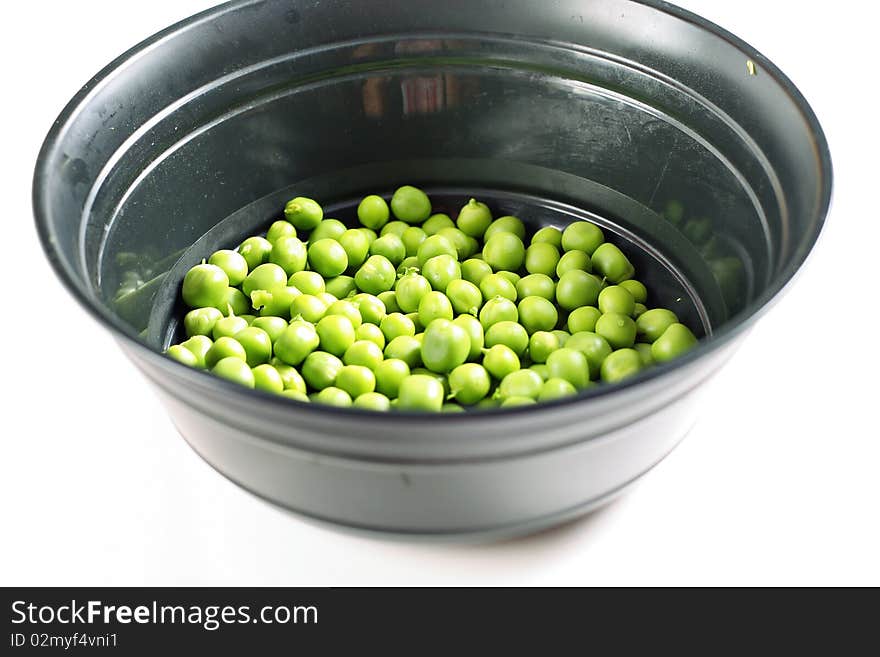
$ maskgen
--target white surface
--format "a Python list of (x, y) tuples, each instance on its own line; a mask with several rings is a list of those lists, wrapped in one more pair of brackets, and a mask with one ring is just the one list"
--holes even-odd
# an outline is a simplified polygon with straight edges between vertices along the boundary
[(0, 584), (303, 585), (480, 584), (880, 584), (880, 448), (878, 444), (878, 291), (877, 139), (873, 105), (876, 10), (863, 3), (814, 4), (752, 0), (689, 0), (685, 5), (733, 31), (767, 54), (795, 81), (813, 105), (828, 134), (836, 167), (835, 202), (824, 239), (795, 287), (760, 325), (716, 383), (697, 427), (680, 448), (627, 497), (586, 520), (528, 539), (479, 548), (398, 544), (353, 537), (309, 525), (246, 494), (211, 470), (179, 438), (153, 393), (108, 337), (72, 300), (48, 268), (32, 228), (29, 179), (40, 142), (62, 106), (88, 78), (126, 48), (164, 26), (211, 3), (197, 0), (132, 3), (90, 1), (21, 4), (0, 45), (7, 95), (2, 105), (4, 155), (0, 160), (5, 222), (2, 385), (3, 427), (0, 463)]

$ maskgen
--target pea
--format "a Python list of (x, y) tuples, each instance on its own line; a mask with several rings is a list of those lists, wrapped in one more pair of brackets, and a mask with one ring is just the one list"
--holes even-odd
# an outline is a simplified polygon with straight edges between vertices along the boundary
[[(378, 297), (372, 294), (364, 292), (356, 295), (352, 297), (351, 302), (358, 311), (363, 322), (374, 324), (378, 326), (387, 313), (384, 305)], [(358, 328), (359, 324), (354, 328)]]
[(569, 381), (559, 378), (551, 378), (544, 382), (538, 396), (538, 401), (543, 402), (556, 400), (572, 396), (577, 394), (577, 389)]
[(450, 301), (442, 292), (432, 291), (425, 295), (419, 302), (418, 313), (420, 322), (423, 327), (427, 327), (436, 319), (446, 319), (451, 321), (455, 315)]
[(192, 267), (186, 274), (183, 283), (182, 295), (185, 303), (192, 308), (209, 307), (216, 307), (225, 302), (227, 289), (230, 287), (229, 278), (224, 270), (214, 264), (203, 264)]
[(461, 405), (447, 402), (443, 404), (441, 411), (443, 413), (462, 413), (466, 412), (464, 408)]
[(344, 365), (338, 372), (335, 382), (335, 386), (346, 392), (353, 398), (375, 391), (376, 382), (375, 377), (371, 369), (358, 365)]
[(344, 365), (356, 365), (366, 367), (371, 370), (375, 370), (379, 363), (381, 363), (384, 357), (383, 351), (376, 343), (365, 340), (357, 340), (344, 352), (343, 359)]
[(584, 354), (589, 365), (590, 374), (591, 378), (595, 379), (599, 376), (600, 368), (602, 363), (607, 356), (612, 353), (612, 349), (607, 340), (598, 334), (591, 332), (581, 332), (571, 336), (569, 340), (565, 343), (565, 347), (577, 350)]
[(292, 286), (297, 288), (305, 295), (317, 295), (326, 292), (325, 282), (322, 276), (316, 272), (310, 271), (300, 271), (291, 275), (288, 280), (288, 286)]
[(422, 228), (428, 236), (432, 236), (436, 234), (442, 229), (450, 227), (455, 227), (455, 224), (449, 216), (442, 213), (431, 215), (431, 217), (422, 225)]
[(422, 345), (420, 340), (413, 336), (402, 336), (392, 338), (385, 347), (384, 354), (386, 359), (396, 359), (404, 361), (411, 368), (417, 367), (421, 362), (421, 349)]
[(311, 400), (316, 403), (342, 408), (352, 407), (353, 402), (351, 397), (346, 391), (334, 386), (330, 386), (311, 396)]
[(534, 296), (523, 299), (518, 303), (519, 322), (525, 328), (529, 335), (533, 334), (537, 331), (549, 331), (555, 329), (558, 319), (558, 312), (553, 303), (542, 297)]
[(512, 301), (516, 301), (517, 297), (517, 292), (515, 284), (499, 274), (491, 274), (483, 278), (479, 286), (485, 301), (501, 296)]
[(454, 247), (455, 247), (458, 259), (463, 260), (467, 259), (474, 255), (479, 249), (479, 243), (473, 238), (467, 235), (457, 228), (450, 227), (446, 227), (437, 232), (436, 234), (447, 238)]
[(306, 403), (310, 403), (311, 401), (308, 395), (301, 391), (295, 390), (290, 390), (286, 389), (280, 394), (283, 396), (290, 399), (300, 402)]
[(482, 280), (488, 276), (493, 274), (492, 269), (485, 261), (479, 259), (471, 258), (461, 264), (462, 278), (475, 285), (480, 286)]
[(586, 356), (576, 349), (562, 348), (551, 353), (547, 360), (547, 364), (551, 378), (558, 378), (567, 381), (577, 389), (582, 389), (588, 386), (590, 382), (590, 369)]
[(638, 280), (632, 279), (622, 281), (619, 285), (630, 293), (633, 297), (635, 302), (639, 304), (643, 304), (647, 302), (648, 295), (646, 286)]
[(468, 360), (477, 360), (482, 354), (482, 350), (484, 346), (484, 331), (482, 325), (478, 319), (468, 314), (463, 314), (452, 321), (463, 329), (469, 337), (470, 349)]
[(544, 274), (539, 273), (528, 275), (524, 277), (515, 285), (517, 298), (523, 298), (531, 296), (535, 296), (542, 297), (550, 301), (555, 301), (556, 295), (556, 284), (550, 276)]
[(399, 279), (396, 284), (395, 291), (397, 303), (401, 310), (408, 313), (417, 311), (422, 298), (432, 291), (431, 285), (427, 278), (414, 271), (412, 271)]
[(574, 310), (569, 314), (566, 325), (567, 329), (570, 334), (574, 334), (582, 332), (594, 332), (598, 320), (602, 314), (599, 309), (592, 306), (583, 306)]
[(256, 236), (245, 240), (238, 246), (237, 250), (246, 260), (249, 271), (253, 271), (257, 267), (268, 262), (272, 246), (271, 242), (264, 238)]
[(390, 358), (383, 361), (375, 368), (374, 373), (376, 380), (376, 390), (380, 393), (390, 398), (397, 398), (399, 393), (399, 388), (402, 381), (410, 375), (410, 368), (404, 360)]
[(285, 220), (278, 220), (273, 222), (267, 232), (266, 238), (270, 243), (274, 244), (275, 241), (283, 237), (296, 237), (297, 233), (296, 229), (292, 224)]
[(286, 287), (288, 283), (288, 275), (282, 267), (274, 263), (267, 263), (258, 266), (250, 272), (242, 284), (241, 290), (248, 298), (255, 290), (261, 290), (270, 291), (276, 288), (282, 287)]
[(216, 339), (208, 351), (205, 356), (205, 362), (206, 368), (213, 370), (214, 366), (222, 360), (229, 358), (236, 358), (246, 363), (247, 355), (243, 346), (231, 337), (223, 337)]
[(337, 219), (325, 218), (312, 232), (309, 236), (309, 242), (316, 242), (323, 239), (330, 239), (336, 241), (348, 230), (346, 226)]
[(397, 272), (392, 262), (384, 256), (378, 255), (373, 255), (363, 264), (357, 272), (354, 280), (357, 287), (364, 292), (375, 295), (391, 290), (397, 279)]
[(254, 375), (247, 363), (240, 359), (235, 357), (228, 357), (222, 359), (213, 366), (212, 371), (216, 376), (220, 377), (249, 388), (254, 388), (255, 384)]
[(320, 343), (320, 338), (314, 325), (306, 321), (300, 320), (294, 320), (282, 334), (278, 337), (273, 346), (276, 356), (287, 365), (298, 366), (310, 354), (317, 349)]
[(417, 256), (409, 256), (403, 260), (397, 268), (397, 274), (399, 278), (411, 272), (419, 272), (421, 267), (419, 262)]
[(472, 198), (460, 209), (457, 220), (458, 229), (467, 235), (474, 238), (482, 238), (485, 232), (492, 223), (492, 215), (488, 206)]
[(302, 295), (296, 287), (285, 286), (275, 288), (270, 291), (264, 290), (255, 290), (251, 295), (251, 302), (254, 308), (260, 311), (261, 316), (272, 316), (289, 317), (290, 310), (295, 299)]
[(603, 362), (601, 368), (601, 377), (604, 382), (609, 383), (615, 383), (635, 375), (642, 369), (642, 359), (637, 350), (629, 348), (625, 348), (612, 352)]
[(318, 322), (316, 330), (320, 340), (320, 349), (336, 356), (341, 356), (355, 342), (355, 329), (350, 319), (343, 315), (328, 315)]
[(281, 377), (284, 390), (295, 390), (304, 393), (307, 391), (307, 386), (301, 374), (294, 368), (284, 363), (276, 358), (269, 362), (274, 367)]
[(558, 338), (552, 333), (545, 331), (537, 331), (530, 336), (529, 343), (529, 355), (531, 360), (535, 363), (544, 364), (551, 353), (561, 348)]
[(543, 242), (538, 242), (529, 246), (525, 254), (525, 268), (531, 274), (543, 274), (550, 277), (556, 270), (560, 257), (559, 251), (554, 245)]
[(430, 371), (441, 373), (446, 373), (465, 363), (469, 356), (471, 347), (468, 334), (463, 328), (449, 320), (439, 319), (434, 321), (426, 328), (421, 349), (421, 360)]
[(328, 307), (325, 316), (340, 315), (346, 317), (351, 323), (354, 329), (358, 327), (363, 323), (363, 319), (357, 306), (351, 300), (343, 299), (335, 302)]
[(487, 239), (482, 252), (483, 258), (496, 272), (500, 270), (515, 271), (522, 267), (525, 257), (525, 248), (521, 238), (514, 233), (506, 232), (497, 232), (492, 237)]
[(521, 363), (517, 354), (509, 347), (503, 344), (496, 344), (484, 350), (483, 366), (495, 378), (501, 380), (510, 373), (521, 369)]
[(388, 221), (390, 217), (390, 213), (388, 205), (382, 197), (375, 195), (368, 195), (360, 203), (357, 209), (358, 219), (362, 225), (373, 230), (380, 230)]
[(502, 408), (527, 406), (536, 404), (535, 400), (528, 397), (515, 396), (504, 398), (501, 404)]
[(651, 353), (654, 359), (658, 363), (666, 363), (682, 355), (691, 349), (697, 344), (697, 340), (693, 333), (685, 325), (676, 323), (669, 326), (657, 340), (653, 344), (651, 348)]
[(198, 335), (210, 336), (217, 321), (223, 318), (223, 314), (216, 308), (212, 307), (193, 309), (184, 316), (184, 324), (186, 335), (190, 337)]
[(491, 384), (489, 374), (483, 366), (475, 363), (466, 363), (455, 368), (449, 375), (449, 383), (452, 397), (463, 404), (470, 405), (476, 404), (488, 394)]
[(396, 190), (391, 200), (391, 209), (396, 218), (409, 224), (421, 224), (427, 220), (431, 214), (432, 207), (429, 197), (421, 190), (412, 186), (403, 186)]
[(644, 337), (647, 341), (652, 343), (661, 337), (666, 330), (674, 324), (678, 323), (678, 318), (672, 311), (665, 309), (653, 309), (645, 312), (637, 319), (636, 324), (638, 334)]
[(679, 224), (683, 221), (684, 215), (684, 206), (680, 201), (674, 200), (670, 200), (667, 204), (664, 210), (663, 215), (666, 219), (675, 225)]
[(206, 354), (213, 345), (213, 341), (209, 337), (202, 335), (196, 335), (183, 342), (180, 346), (190, 351), (195, 356), (196, 360), (195, 366), (201, 369), (206, 369)]
[(290, 311), (290, 315), (293, 319), (300, 318), (310, 323), (316, 323), (325, 316), (328, 306), (321, 298), (315, 296), (303, 294), (295, 298), (291, 304)]
[(386, 309), (386, 313), (400, 312), (400, 308), (394, 291), (390, 290), (389, 291), (383, 292), (377, 295), (384, 305)]
[(555, 330), (551, 332), (556, 336), (559, 341), (560, 347), (564, 347), (572, 335), (568, 332), (563, 330)]
[(439, 255), (446, 255), (452, 257), (453, 259), (457, 258), (457, 251), (449, 239), (442, 235), (436, 234), (428, 237), (419, 247), (417, 255), (420, 265), (424, 266), (427, 261)]
[(414, 323), (410, 318), (400, 313), (392, 313), (385, 316), (380, 323), (380, 329), (388, 343), (397, 337), (402, 336), (414, 336), (416, 331)]
[(526, 231), (524, 223), (517, 217), (507, 215), (494, 220), (484, 234), (484, 241), (488, 242), (494, 235), (502, 233), (511, 233), (515, 235), (521, 240), (525, 240)]
[(507, 321), (502, 321), (492, 326), (486, 331), (485, 338), (485, 344), (490, 347), (500, 344), (510, 347), (518, 356), (522, 356), (525, 352), (528, 346), (529, 338), (527, 331), (523, 326), (515, 322)]
[(514, 397), (524, 397), (532, 399), (536, 399), (540, 393), (544, 382), (542, 378), (534, 371), (527, 369), (523, 369), (511, 373), (504, 377), (499, 386), (499, 396), (503, 399)]
[[(401, 221), (391, 221), (384, 226), (381, 230), (380, 237), (390, 234), (396, 235), (401, 238), (403, 234), (410, 226), (406, 223)], [(370, 242), (375, 241), (376, 237)]]
[(546, 381), (550, 378), (549, 369), (546, 364), (542, 363), (533, 363), (528, 369), (532, 370), (541, 377), (542, 381)]
[(313, 389), (319, 391), (323, 390), (334, 385), (337, 376), (343, 365), (342, 361), (334, 355), (321, 351), (314, 351), (307, 356), (302, 364), (301, 373), (307, 384)]
[(516, 304), (508, 299), (499, 296), (489, 300), (480, 311), (479, 318), (481, 324), (484, 330), (488, 330), (493, 325), (503, 321), (517, 322), (519, 319), (519, 313)]
[(566, 273), (560, 278), (556, 288), (556, 299), (559, 306), (565, 310), (572, 311), (583, 306), (595, 306), (598, 301), (599, 294), (602, 288), (601, 282), (595, 276), (579, 270), (573, 270)]
[(242, 330), (248, 327), (247, 320), (242, 317), (233, 315), (220, 319), (215, 323), (212, 334), (215, 341), (222, 337), (232, 337)]
[(616, 313), (629, 316), (633, 314), (635, 307), (635, 300), (630, 292), (624, 287), (614, 285), (605, 288), (600, 292), (598, 300), (598, 306), (603, 314), (612, 313)]
[(565, 253), (560, 257), (555, 270), (557, 277), (560, 277), (569, 271), (576, 270), (584, 271), (588, 273), (592, 273), (592, 265), (591, 258), (584, 251), (570, 251)]
[(630, 347), (635, 343), (637, 331), (635, 323), (630, 316), (617, 313), (605, 313), (599, 319), (596, 324), (595, 332), (606, 339), (611, 346), (615, 349), (620, 349)]
[(348, 265), (350, 269), (357, 269), (365, 262), (369, 254), (370, 248), (372, 242), (369, 238), (366, 233), (358, 229), (351, 229), (345, 231), (338, 239), (339, 244), (345, 250), (347, 257)]
[(637, 319), (643, 314), (647, 311), (647, 307), (641, 303), (635, 303), (632, 318)]
[(183, 364), (194, 368), (198, 367), (198, 359), (191, 351), (181, 345), (173, 345), (166, 350), (166, 355)]
[(405, 248), (405, 255), (408, 257), (412, 257), (417, 255), (418, 249), (422, 242), (424, 242), (427, 237), (427, 235), (423, 229), (415, 226), (410, 226), (401, 234), (401, 240)]
[(308, 251), (308, 263), (312, 269), (320, 274), (326, 279), (341, 275), (348, 268), (348, 258), (345, 250), (337, 241), (329, 239), (323, 239), (309, 244)]
[(598, 227), (591, 223), (584, 221), (577, 221), (568, 225), (563, 232), (562, 237), (562, 247), (564, 251), (582, 251), (591, 256), (603, 243), (605, 239), (602, 231)]
[(208, 261), (208, 264), (214, 265), (225, 271), (230, 286), (236, 286), (241, 284), (247, 276), (249, 270), (247, 262), (243, 256), (236, 251), (228, 250), (221, 250), (212, 254)]
[(374, 392), (370, 392), (361, 395), (354, 399), (353, 407), (367, 410), (378, 411), (386, 411), (390, 410), (391, 404), (389, 398), (381, 393)]
[(280, 374), (274, 367), (268, 364), (260, 364), (252, 369), (252, 374), (254, 378), (254, 388), (278, 394), (284, 391), (284, 385)]
[(370, 254), (374, 256), (381, 256), (387, 259), (395, 268), (404, 260), (407, 255), (406, 248), (401, 238), (394, 234), (387, 234), (374, 241), (370, 246)]
[(460, 265), (454, 257), (445, 254), (441, 254), (430, 259), (424, 263), (422, 272), (424, 276), (429, 282), (433, 289), (445, 293), (449, 284), (453, 281), (461, 279), (461, 270)]
[(639, 354), (643, 367), (648, 367), (654, 365), (655, 361), (652, 352), (652, 345), (644, 343), (638, 343), (633, 347)]
[(600, 246), (592, 255), (592, 261), (593, 269), (600, 274), (613, 283), (619, 283), (632, 277), (635, 272), (634, 267), (624, 254), (614, 244), (606, 243)]
[(319, 204), (312, 199), (304, 197), (296, 197), (286, 204), (284, 212), (286, 219), (299, 230), (310, 231), (316, 228), (321, 222), (323, 218), (323, 210)]
[(269, 336), (264, 330), (252, 326), (244, 329), (236, 334), (233, 338), (245, 349), (246, 355), (246, 361), (251, 368), (256, 367), (258, 365), (268, 362), (272, 355), (272, 342)]

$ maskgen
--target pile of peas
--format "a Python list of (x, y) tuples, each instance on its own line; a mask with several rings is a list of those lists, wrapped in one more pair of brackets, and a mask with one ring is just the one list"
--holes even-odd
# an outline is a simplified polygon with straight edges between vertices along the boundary
[(188, 340), (166, 350), (173, 359), (248, 387), (264, 390), (305, 402), (376, 410), (443, 411), (528, 405), (573, 395), (597, 382), (616, 383), (655, 363), (669, 362), (694, 346), (698, 340), (670, 309), (647, 309), (648, 293), (627, 257), (593, 224), (577, 220), (563, 230), (546, 226), (528, 237), (524, 223), (514, 215), (494, 218), (488, 206), (472, 198), (454, 220), (446, 214), (434, 214), (430, 198), (420, 189), (407, 185), (395, 191), (390, 203), (376, 194), (364, 198), (356, 211), (361, 227), (351, 228), (325, 215), (317, 201), (299, 196), (285, 205), (285, 219), (273, 222), (265, 236), (249, 237), (234, 250), (220, 250), (185, 274), (182, 297), (190, 309), (183, 321)]

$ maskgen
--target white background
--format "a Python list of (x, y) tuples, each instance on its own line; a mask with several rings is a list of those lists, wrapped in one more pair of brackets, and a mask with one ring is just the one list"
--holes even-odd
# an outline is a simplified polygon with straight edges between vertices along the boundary
[(307, 524), (242, 492), (202, 462), (177, 434), (151, 390), (103, 330), (74, 303), (48, 268), (32, 227), (29, 180), (41, 140), (65, 102), (106, 63), (145, 36), (212, 3), (204, 0), (167, 0), (144, 3), (86, 0), (78, 2), (20, 3), (6, 12), (0, 51), (4, 65), (0, 175), (5, 241), (0, 356), (2, 413), (0, 483), (0, 585), (392, 585), (511, 584), (533, 585), (880, 584), (880, 437), (878, 229), (876, 14), (870, 3), (848, 1), (833, 3), (689, 0), (684, 5), (735, 32), (774, 60), (806, 94), (827, 131), (837, 172), (834, 204), (824, 237), (797, 284), (759, 326), (715, 384), (696, 429), (678, 450), (622, 500), (584, 520), (528, 539), (481, 547), (417, 545), (354, 537)]

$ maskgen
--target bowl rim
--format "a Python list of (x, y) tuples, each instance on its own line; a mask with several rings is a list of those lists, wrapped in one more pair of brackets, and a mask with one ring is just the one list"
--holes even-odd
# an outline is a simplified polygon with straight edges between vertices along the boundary
[[(808, 242), (809, 247), (797, 255), (773, 277), (771, 284), (740, 313), (731, 318), (689, 352), (669, 363), (653, 366), (620, 383), (592, 386), (574, 396), (528, 406), (471, 410), (465, 413), (443, 413), (443, 420), (457, 423), (497, 416), (512, 417), (548, 411), (618, 395), (645, 382), (662, 378), (719, 350), (746, 331), (774, 305), (793, 282), (813, 253), (826, 224), (832, 199), (833, 183), (833, 166), (826, 136), (810, 104), (790, 79), (769, 59), (741, 38), (697, 14), (662, 0), (627, 0), (692, 24), (749, 54), (750, 58), (786, 92), (806, 122), (815, 145), (821, 180), (818, 221)], [(263, 391), (246, 388), (199, 370), (194, 370), (147, 346), (130, 327), (107, 311), (86, 293), (63, 264), (51, 239), (48, 218), (50, 211), (44, 193), (44, 181), (51, 175), (48, 166), (52, 153), (90, 95), (129, 61), (161, 42), (198, 24), (263, 0), (232, 0), (192, 15), (148, 37), (113, 60), (85, 84), (72, 98), (57, 117), (43, 142), (35, 166), (32, 187), (32, 205), (37, 232), (44, 252), (55, 274), (80, 305), (118, 340), (180, 379), (192, 376), (230, 394), (252, 397), (261, 403), (275, 405), (277, 409), (323, 416), (377, 418), (388, 413), (356, 408), (341, 408), (302, 402)], [(437, 413), (396, 411), (392, 415), (404, 417), (410, 422), (437, 423)]]

